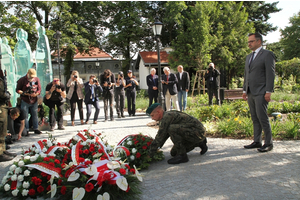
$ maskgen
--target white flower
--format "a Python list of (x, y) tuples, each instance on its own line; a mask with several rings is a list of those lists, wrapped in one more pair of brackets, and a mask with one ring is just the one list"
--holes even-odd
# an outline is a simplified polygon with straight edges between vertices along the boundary
[(9, 191), (10, 189), (10, 185), (8, 184), (7, 183), (4, 187), (5, 192), (6, 191)]
[(57, 145), (58, 142), (56, 141), (51, 142), (54, 144), (52, 145)]
[(25, 155), (24, 160), (29, 160), (30, 158), (30, 156), (26, 156)]
[(12, 191), (12, 195), (15, 196), (17, 196), (19, 192), (19, 191), (20, 190), (16, 189)]
[(39, 149), (36, 149), (35, 152), (36, 153), (38, 154), (40, 151)]
[(85, 146), (87, 143), (86, 142), (82, 142), (81, 145)]
[(10, 171), (14, 171), (17, 167), (16, 165), (12, 165), (9, 169)]
[(22, 194), (22, 196), (27, 196), (29, 191), (30, 190), (23, 189)]
[(56, 157), (55, 153), (49, 153), (51, 154), (47, 154), (50, 156)]
[(75, 136), (74, 135), (72, 139), (75, 141), (78, 141), (78, 138)]
[(21, 183), (24, 179), (24, 175), (19, 175), (18, 177), (18, 181), (21, 181)]
[(21, 167), (23, 167), (25, 163), (24, 164), (24, 160), (23, 162), (22, 160), (18, 162), (18, 166)]
[(53, 146), (52, 145), (51, 141), (47, 141), (47, 146), (49, 147)]
[(106, 151), (111, 151), (113, 148), (109, 145), (107, 145), (106, 149), (108, 150)]
[(2, 180), (2, 185), (4, 185), (7, 181), (8, 177), (6, 176), (4, 176)]
[(25, 189), (29, 188), (30, 184), (28, 181), (24, 181), (23, 184), (23, 188), (27, 188)]
[(86, 143), (91, 143), (89, 144), (93, 143), (93, 140), (89, 139), (88, 139), (87, 138)]
[(127, 143), (128, 145), (132, 145), (132, 141), (128, 141)]
[(68, 162), (70, 163), (67, 165), (72, 166), (75, 164), (73, 162)]
[(30, 149), (31, 151), (35, 151), (36, 149), (36, 147), (31, 147)]
[(48, 150), (44, 147), (42, 150), (42, 152), (46, 152)]
[(16, 181), (17, 179), (17, 175), (15, 173), (11, 178), (12, 181)]
[(17, 167), (15, 171), (16, 174), (18, 174), (22, 173), (22, 168), (18, 167)]
[(37, 157), (35, 156), (31, 156), (30, 158), (30, 162), (31, 161), (33, 162), (37, 160)]
[(138, 151), (134, 148), (132, 150), (133, 155), (134, 154)]
[(13, 173), (12, 171), (8, 171), (6, 175), (7, 176), (11, 177), (9, 176), (14, 174)]
[(131, 155), (130, 158), (131, 161), (135, 160), (135, 156)]
[(44, 158), (47, 157), (47, 154), (46, 154), (42, 152), (41, 151), (40, 156)]
[(25, 170), (24, 172), (24, 176), (29, 176), (30, 175), (30, 171), (29, 170)]

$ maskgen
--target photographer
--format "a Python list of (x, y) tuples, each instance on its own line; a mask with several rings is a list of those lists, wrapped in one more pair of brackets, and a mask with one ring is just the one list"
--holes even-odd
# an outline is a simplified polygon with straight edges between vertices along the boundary
[(91, 113), (91, 108), (92, 104), (94, 106), (96, 110), (94, 115), (94, 119), (93, 123), (96, 124), (97, 124), (98, 117), (100, 110), (99, 100), (98, 95), (102, 93), (103, 91), (102, 87), (100, 85), (98, 80), (97, 80), (95, 75), (90, 75), (90, 78), (88, 82), (84, 83), (85, 91), (85, 97), (84, 101), (86, 105), (87, 111), (85, 124), (87, 124), (89, 120)]
[(117, 80), (116, 81), (115, 89), (116, 101), (116, 109), (118, 116), (118, 118), (125, 117), (124, 115), (125, 97), (125, 89), (124, 91), (125, 83), (124, 76), (122, 71), (119, 71)]
[(108, 117), (108, 103), (109, 101), (110, 113), (110, 117), (111, 121), (114, 121), (113, 112), (114, 93), (115, 77), (115, 76), (109, 69), (105, 69), (103, 73), (100, 77), (101, 85), (103, 88), (103, 94), (104, 100), (103, 98), (104, 104), (105, 122), (107, 121)]
[(214, 67), (214, 63), (210, 63), (209, 66), (209, 67), (205, 75), (205, 78), (207, 85), (209, 100), (209, 105), (213, 105), (212, 104), (213, 95), (215, 95), (217, 103), (217, 105), (220, 105), (219, 94), (220, 81), (219, 78), (220, 72)]
[(136, 86), (138, 86), (139, 85), (135, 78), (133, 77), (132, 72), (133, 71), (129, 70), (127, 72), (128, 77), (125, 78), (126, 84), (125, 88), (126, 88), (127, 103), (128, 111), (129, 116), (135, 116), (135, 112), (136, 96)]
[(41, 86), (39, 78), (36, 75), (36, 70), (32, 68), (30, 69), (29, 69), (26, 75), (20, 78), (17, 82), (16, 92), (21, 95), (21, 109), (25, 110), (25, 116), (26, 114), (25, 121), (25, 127), (27, 131), (27, 135), (28, 135), (29, 129), (29, 122), (28, 117), (29, 109), (31, 116), (33, 125), (34, 133), (37, 134), (41, 134), (41, 131), (38, 130), (38, 107), (37, 96), (40, 95), (41, 91)]
[[(65, 89), (65, 85), (61, 83), (59, 79), (54, 77), (53, 81), (46, 85), (46, 91), (45, 99), (44, 103), (49, 107), (49, 119), (51, 130), (52, 132), (54, 129), (56, 121), (58, 122), (58, 129), (60, 130), (64, 130), (63, 123), (63, 114), (64, 104), (66, 96)], [(57, 109), (57, 110), (56, 117), (57, 117), (55, 120), (55, 105)]]

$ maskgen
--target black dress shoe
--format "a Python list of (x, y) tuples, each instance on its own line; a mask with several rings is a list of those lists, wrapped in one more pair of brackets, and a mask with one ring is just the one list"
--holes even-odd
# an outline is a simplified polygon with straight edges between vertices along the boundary
[(4, 154), (0, 155), (0, 162), (4, 162), (9, 161), (13, 159), (14, 158), (3, 153)]
[(15, 153), (11, 153), (7, 151), (3, 151), (4, 154), (12, 157), (16, 157), (18, 155)]
[(43, 133), (39, 130), (34, 130), (34, 133), (36, 134), (40, 134)]
[(10, 149), (11, 147), (8, 145), (6, 145), (6, 150)]
[(273, 144), (264, 144), (261, 148), (257, 149), (259, 152), (267, 152), (272, 150), (273, 148)]
[(5, 143), (8, 144), (13, 144), (14, 142), (13, 143), (12, 139), (5, 139)]
[(205, 138), (206, 139), (202, 142), (201, 142), (199, 146), (200, 146), (201, 150), (200, 155), (202, 155), (206, 153), (208, 149), (207, 143), (207, 139)]
[(244, 148), (249, 149), (255, 148), (259, 148), (263, 146), (262, 145), (260, 142), (254, 142), (249, 145), (245, 145)]
[(173, 158), (172, 158), (167, 161), (169, 165), (170, 164), (177, 164), (184, 163), (189, 161), (187, 154), (180, 154), (182, 155), (178, 155)]

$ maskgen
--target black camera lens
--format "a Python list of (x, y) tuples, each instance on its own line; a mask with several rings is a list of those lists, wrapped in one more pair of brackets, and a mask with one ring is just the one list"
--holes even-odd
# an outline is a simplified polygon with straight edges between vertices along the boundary
[(97, 83), (98, 82), (97, 79), (93, 79), (93, 83)]
[(74, 75), (74, 78), (77, 78), (77, 75)]
[(60, 85), (56, 85), (57, 90), (58, 89), (61, 89)]

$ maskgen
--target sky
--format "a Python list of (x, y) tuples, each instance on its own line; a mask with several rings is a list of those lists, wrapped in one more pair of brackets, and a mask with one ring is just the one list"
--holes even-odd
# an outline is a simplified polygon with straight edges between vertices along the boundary
[[(276, 13), (270, 14), (270, 19), (267, 21), (272, 24), (274, 25), (272, 26), (276, 26), (278, 27), (277, 31), (271, 32), (265, 36), (264, 35), (263, 40), (267, 43), (279, 42), (281, 36), (280, 35), (280, 29), (284, 29), (286, 26), (290, 26), (292, 24), (289, 24), (289, 18), (295, 15), (299, 12), (300, 12), (300, 1), (298, 0), (299, 1), (293, 0), (295, 1), (284, 0), (280, 0), (278, 4), (277, 3), (277, 8), (281, 8), (282, 9), (281, 11)], [(276, 2), (278, 1), (264, 1), (267, 3), (271, 3)]]

